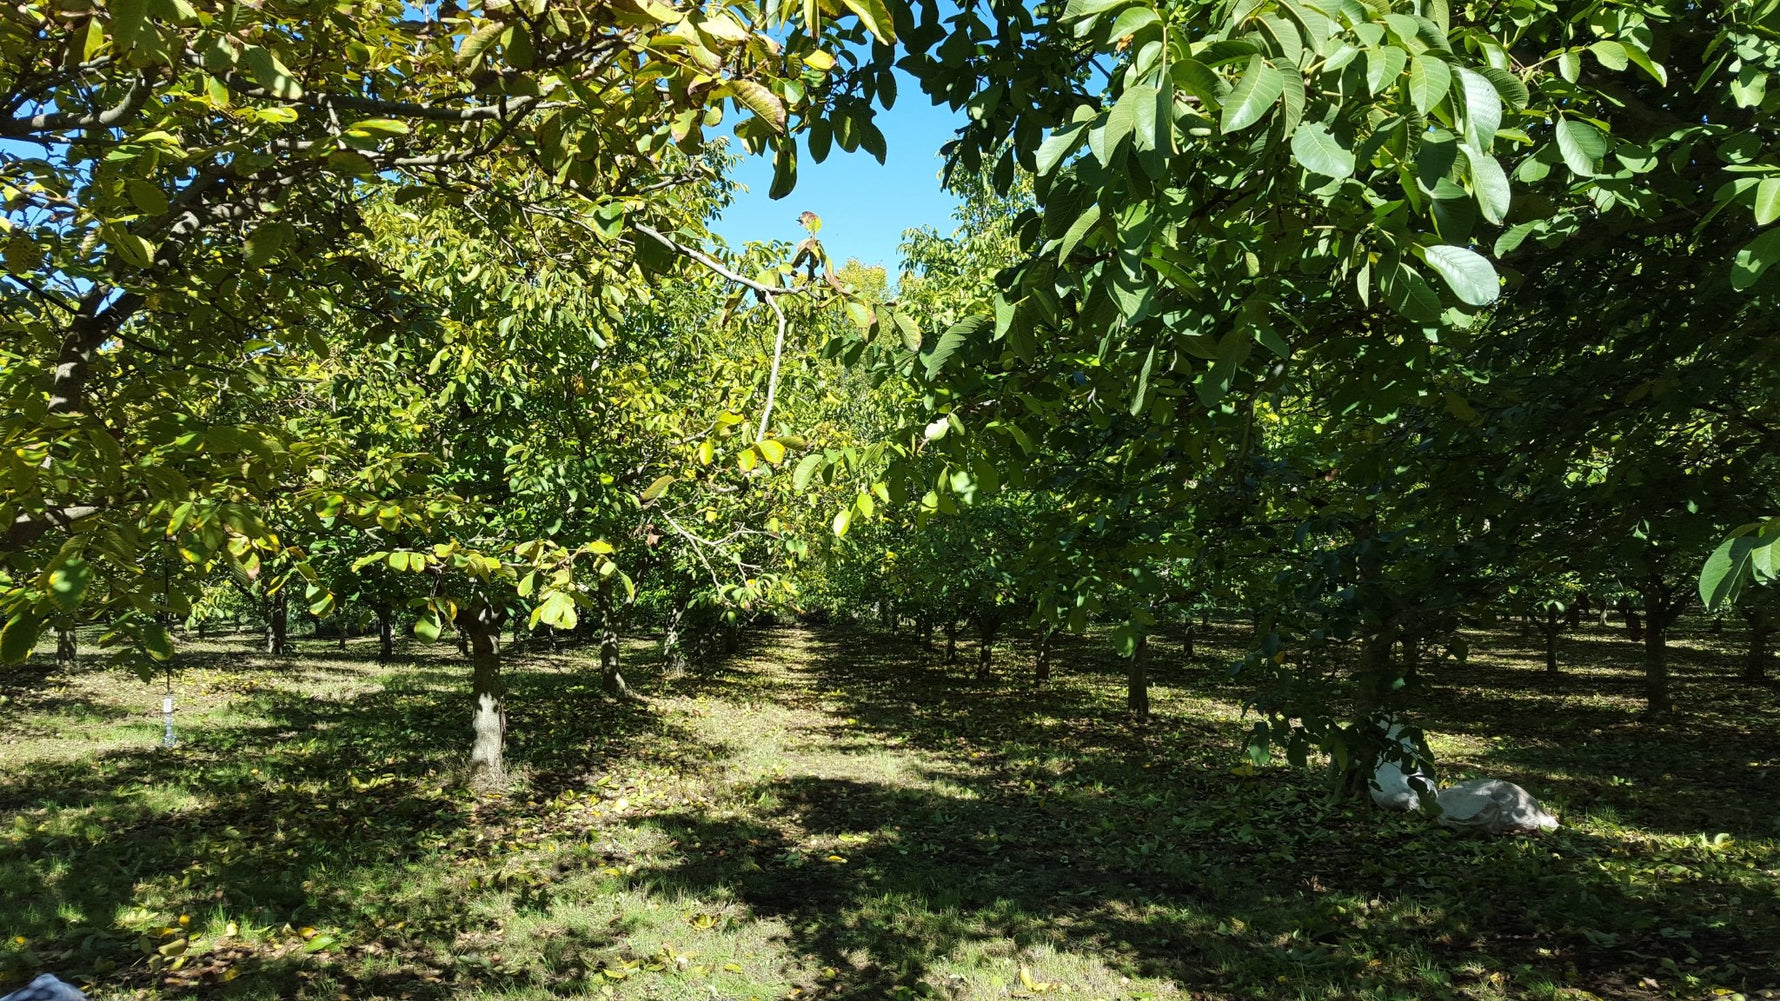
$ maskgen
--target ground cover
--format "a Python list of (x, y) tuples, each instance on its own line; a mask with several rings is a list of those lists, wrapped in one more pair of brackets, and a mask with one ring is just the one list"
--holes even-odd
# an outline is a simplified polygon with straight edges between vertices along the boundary
[(1004, 648), (995, 685), (971, 682), (971, 650), (950, 668), (912, 639), (851, 627), (761, 629), (727, 662), (674, 679), (652, 673), (647, 643), (627, 650), (643, 700), (603, 697), (590, 651), (526, 651), (513, 656), (510, 745), (523, 777), (506, 795), (471, 795), (459, 781), (468, 667), (440, 646), (380, 667), (362, 643), (343, 651), (306, 640), (294, 659), (270, 660), (229, 639), (190, 644), (175, 679), (181, 746), (160, 751), (159, 688), (91, 662), (65, 672), (35, 665), (0, 676), (0, 985), (48, 967), (90, 985), (96, 997), (993, 998), (1692, 998), (1780, 989), (1780, 750), (1775, 689), (1734, 682), (1736, 636), (1682, 631), (1675, 646), (1680, 712), (1661, 724), (1641, 720), (1635, 646), (1592, 626), (1565, 637), (1565, 673), (1545, 675), (1534, 638), (1503, 630), (1476, 635), (1471, 663), (1436, 667), (1416, 706), (1450, 779), (1488, 773), (1521, 782), (1561, 813), (1565, 828), (1540, 839), (1481, 840), (1358, 804), (1326, 804), (1316, 775), (1286, 768), (1239, 769), (1244, 684), (1226, 671), (1243, 631), (1232, 623), (1201, 637), (1193, 658), (1166, 637), (1155, 646), (1156, 719), (1139, 729), (1122, 716), (1122, 665), (1091, 640), (1065, 643), (1051, 687), (1033, 687), (1025, 642)]

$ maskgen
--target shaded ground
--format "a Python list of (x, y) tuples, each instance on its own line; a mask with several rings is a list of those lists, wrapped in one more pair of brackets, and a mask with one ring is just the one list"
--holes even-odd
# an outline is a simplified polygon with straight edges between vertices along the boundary
[(857, 630), (766, 630), (725, 666), (667, 683), (638, 667), (643, 703), (605, 699), (586, 654), (524, 655), (511, 671), (510, 750), (526, 776), (506, 797), (470, 797), (458, 784), (468, 669), (447, 655), (378, 668), (365, 645), (275, 662), (213, 642), (188, 651), (178, 678), (181, 747), (160, 751), (159, 689), (97, 668), (0, 676), (0, 984), (47, 967), (90, 982), (98, 997), (711, 997), (1448, 998), (1703, 997), (1780, 988), (1780, 740), (1775, 689), (1738, 684), (1718, 637), (1682, 637), (1677, 654), (1679, 716), (1659, 725), (1639, 720), (1634, 647), (1593, 628), (1566, 638), (1567, 673), (1547, 678), (1526, 640), (1506, 632), (1479, 636), (1472, 664), (1438, 668), (1417, 707), (1451, 778), (1476, 773), (1514, 778), (1561, 811), (1566, 827), (1542, 840), (1479, 840), (1357, 806), (1327, 808), (1315, 776), (1279, 768), (1236, 776), (1243, 688), (1225, 670), (1240, 632), (1228, 626), (1202, 641), (1194, 660), (1158, 643), (1156, 721), (1137, 728), (1122, 717), (1121, 665), (1092, 642), (1066, 643), (1052, 687), (1031, 687), (1023, 643), (1003, 650), (1003, 679), (983, 687), (910, 641)]

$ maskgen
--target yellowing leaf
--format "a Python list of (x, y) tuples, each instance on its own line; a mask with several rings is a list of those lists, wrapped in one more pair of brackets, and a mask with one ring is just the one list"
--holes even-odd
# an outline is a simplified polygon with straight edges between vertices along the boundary
[(764, 439), (756, 445), (765, 461), (774, 464), (779, 464), (784, 460), (786, 453), (785, 446), (780, 441), (773, 439)]

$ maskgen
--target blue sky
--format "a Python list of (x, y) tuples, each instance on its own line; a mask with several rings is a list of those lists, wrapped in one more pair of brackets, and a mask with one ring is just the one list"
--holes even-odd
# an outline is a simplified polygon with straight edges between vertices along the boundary
[(892, 109), (879, 112), (875, 121), (886, 137), (887, 155), (884, 166), (864, 151), (848, 154), (835, 146), (825, 163), (815, 164), (800, 141), (798, 181), (794, 192), (777, 202), (768, 197), (772, 173), (770, 156), (748, 157), (738, 166), (735, 177), (750, 190), (740, 194), (712, 229), (735, 248), (748, 241), (782, 240), (794, 243), (805, 235), (796, 218), (803, 210), (814, 212), (824, 221), (820, 237), (836, 265), (850, 258), (888, 267), (894, 280), (901, 264), (898, 249), (903, 231), (927, 225), (950, 234), (957, 200), (939, 187), (942, 163), (938, 152), (964, 118), (944, 107), (932, 107), (913, 79), (899, 72), (899, 99)]

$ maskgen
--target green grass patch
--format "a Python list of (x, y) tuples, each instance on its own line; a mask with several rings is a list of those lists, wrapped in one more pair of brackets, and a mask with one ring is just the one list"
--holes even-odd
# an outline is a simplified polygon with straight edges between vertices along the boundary
[(1527, 636), (1478, 634), (1471, 664), (1440, 666), (1415, 704), (1450, 779), (1487, 773), (1520, 782), (1560, 812), (1565, 827), (1545, 838), (1485, 840), (1358, 804), (1328, 805), (1316, 775), (1280, 766), (1238, 774), (1243, 685), (1226, 671), (1241, 630), (1220, 625), (1189, 659), (1167, 640), (1155, 645), (1155, 720), (1135, 726), (1122, 714), (1122, 665), (1092, 641), (1063, 642), (1053, 685), (1033, 687), (1025, 641), (1003, 644), (999, 680), (983, 686), (929, 652), (907, 639), (843, 628), (763, 630), (727, 663), (672, 681), (654, 676), (645, 645), (630, 645), (641, 701), (603, 697), (589, 653), (535, 651), (510, 658), (509, 749), (521, 779), (504, 795), (471, 795), (458, 774), (468, 735), (468, 666), (438, 646), (382, 667), (362, 642), (345, 651), (305, 641), (297, 658), (267, 659), (225, 639), (189, 645), (174, 681), (181, 744), (159, 749), (161, 688), (93, 665), (0, 675), (0, 986), (48, 968), (88, 985), (97, 998), (1007, 998), (1691, 998), (1780, 988), (1780, 751), (1774, 689), (1735, 683), (1734, 636), (1682, 635), (1675, 645), (1679, 715), (1659, 724), (1640, 719), (1635, 647), (1603, 629), (1566, 636), (1566, 672), (1548, 677)]

